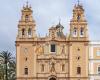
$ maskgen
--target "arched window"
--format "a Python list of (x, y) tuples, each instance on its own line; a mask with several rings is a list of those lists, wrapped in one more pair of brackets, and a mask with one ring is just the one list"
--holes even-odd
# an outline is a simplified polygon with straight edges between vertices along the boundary
[(74, 27), (73, 34), (74, 37), (78, 36), (77, 35), (77, 29), (78, 28)]
[(32, 35), (32, 29), (30, 27), (28, 30), (28, 36), (31, 37)]
[(84, 34), (84, 28), (81, 27), (80, 31), (80, 35), (83, 36)]
[(22, 35), (25, 35), (25, 29), (23, 27), (22, 31)]
[(81, 67), (77, 67), (77, 74), (81, 74)]
[(29, 16), (27, 14), (25, 17), (25, 21), (28, 21), (29, 20)]

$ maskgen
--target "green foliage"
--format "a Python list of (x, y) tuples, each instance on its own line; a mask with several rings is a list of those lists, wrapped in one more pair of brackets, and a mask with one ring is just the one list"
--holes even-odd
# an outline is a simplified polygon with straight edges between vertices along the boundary
[(15, 58), (11, 56), (13, 55), (11, 53), (7, 51), (4, 51), (0, 53), (0, 80), (17, 80), (15, 79), (16, 77), (16, 65)]
[(0, 64), (0, 80), (4, 80), (4, 69), (2, 64)]

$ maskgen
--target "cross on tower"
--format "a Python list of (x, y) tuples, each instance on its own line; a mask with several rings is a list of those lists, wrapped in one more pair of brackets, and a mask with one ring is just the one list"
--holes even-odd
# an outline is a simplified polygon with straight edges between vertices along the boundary
[(29, 0), (27, 0), (26, 4), (27, 8), (29, 3), (28, 1)]
[(80, 2), (79, 0), (78, 0), (78, 6)]
[(61, 21), (61, 18), (59, 18), (59, 25)]

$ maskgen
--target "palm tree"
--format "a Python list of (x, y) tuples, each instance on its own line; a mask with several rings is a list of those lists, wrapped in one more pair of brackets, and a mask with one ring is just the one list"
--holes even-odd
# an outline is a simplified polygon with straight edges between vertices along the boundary
[(16, 80), (16, 62), (14, 60), (9, 66), (8, 72), (10, 73), (8, 73), (9, 79), (10, 80)]
[(0, 80), (3, 80), (4, 75), (3, 77), (4, 74), (3, 67), (0, 63)]
[(12, 54), (11, 53), (7, 51), (4, 51), (0, 53), (0, 58), (4, 59), (3, 60), (3, 62), (5, 70), (5, 75), (6, 77), (5, 76), (6, 80), (8, 80), (8, 64), (12, 64), (13, 60)]

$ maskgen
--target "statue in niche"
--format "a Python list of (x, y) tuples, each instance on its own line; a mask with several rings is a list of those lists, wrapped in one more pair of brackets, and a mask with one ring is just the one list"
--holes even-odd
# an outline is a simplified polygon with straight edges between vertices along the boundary
[(35, 53), (40, 54), (44, 53), (44, 47), (43, 46), (39, 44), (40, 45), (36, 46), (35, 51)]
[(51, 72), (54, 72), (55, 70), (55, 63), (53, 61), (51, 64)]
[(61, 54), (64, 54), (65, 52), (65, 46), (63, 45), (62, 47)]

